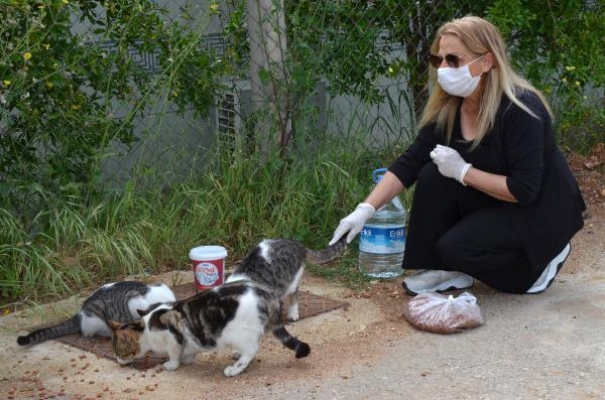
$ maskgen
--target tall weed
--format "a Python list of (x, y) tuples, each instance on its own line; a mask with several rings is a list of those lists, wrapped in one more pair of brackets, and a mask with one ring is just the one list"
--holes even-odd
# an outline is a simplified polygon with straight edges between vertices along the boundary
[(319, 248), (326, 246), (339, 219), (353, 208), (369, 191), (371, 169), (383, 166), (373, 161), (380, 156), (340, 143), (307, 153), (305, 158), (283, 160), (277, 155), (262, 163), (257, 157), (218, 153), (206, 171), (168, 189), (146, 189), (131, 182), (122, 193), (108, 192), (94, 204), (63, 203), (60, 208), (43, 213), (37, 217), (46, 221), (39, 225), (48, 227), (45, 231), (32, 235), (22, 228), (18, 219), (7, 212), (1, 213), (2, 225), (6, 227), (0, 252), (0, 294), (4, 303), (25, 299), (40, 299), (50, 295), (62, 296), (72, 291), (127, 277), (143, 277), (152, 273), (189, 268), (188, 252), (191, 247), (206, 244), (218, 244), (226, 247), (229, 253), (228, 263), (236, 263), (257, 241), (267, 237), (288, 237), (301, 241), (310, 247)]

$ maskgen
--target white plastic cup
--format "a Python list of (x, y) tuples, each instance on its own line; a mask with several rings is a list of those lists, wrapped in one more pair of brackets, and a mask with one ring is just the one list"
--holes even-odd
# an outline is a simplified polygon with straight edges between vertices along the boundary
[(199, 291), (222, 285), (224, 283), (225, 271), (224, 265), (227, 252), (225, 248), (221, 246), (210, 245), (208, 246), (199, 246), (191, 249), (189, 255), (193, 265), (194, 274), (196, 289)]

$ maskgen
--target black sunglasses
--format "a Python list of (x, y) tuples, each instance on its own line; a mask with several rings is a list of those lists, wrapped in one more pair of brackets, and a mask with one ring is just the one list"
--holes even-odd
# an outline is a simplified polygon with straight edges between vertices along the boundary
[[(459, 68), (460, 62), (460, 57), (452, 54), (447, 54), (445, 57), (445, 60), (448, 66), (452, 68)], [(435, 68), (439, 68), (443, 61), (444, 57), (433, 54), (429, 54), (429, 60), (430, 64)]]

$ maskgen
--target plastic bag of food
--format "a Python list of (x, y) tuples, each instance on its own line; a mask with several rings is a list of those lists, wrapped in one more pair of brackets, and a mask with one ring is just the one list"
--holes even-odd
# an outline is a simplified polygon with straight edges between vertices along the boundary
[(460, 332), (467, 329), (482, 325), (484, 321), (475, 296), (465, 291), (457, 297), (450, 295), (445, 295), (434, 292), (429, 292), (416, 295), (414, 298), (410, 300), (404, 310), (404, 315), (409, 322), (414, 326), (419, 329), (435, 333), (447, 334)]

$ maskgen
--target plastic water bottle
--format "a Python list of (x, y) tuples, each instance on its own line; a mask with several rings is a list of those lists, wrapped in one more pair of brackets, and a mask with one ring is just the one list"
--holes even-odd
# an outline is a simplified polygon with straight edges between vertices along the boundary
[[(405, 249), (406, 231), (405, 233), (406, 210), (400, 198), (396, 195), (391, 201), (376, 211), (372, 217), (368, 219), (359, 236), (359, 256), (358, 265), (361, 272), (373, 278), (392, 278), (400, 275), (404, 272), (401, 266)], [(374, 183), (378, 183), (387, 169), (382, 168), (374, 170), (372, 175)]]

